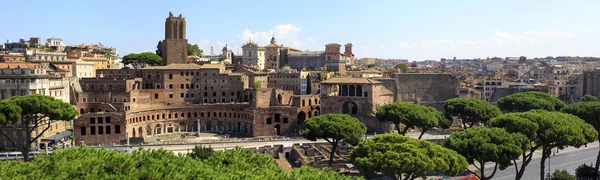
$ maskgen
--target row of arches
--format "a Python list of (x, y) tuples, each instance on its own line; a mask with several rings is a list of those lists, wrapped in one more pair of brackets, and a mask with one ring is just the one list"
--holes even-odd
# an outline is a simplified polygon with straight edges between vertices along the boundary
[(206, 121), (196, 120), (194, 121), (183, 121), (171, 123), (152, 123), (135, 126), (130, 129), (131, 137), (147, 137), (156, 135), (177, 133), (188, 132), (212, 132), (231, 133), (251, 135), (252, 133), (253, 125), (247, 122), (233, 121)]
[[(343, 84), (339, 89), (339, 95), (342, 96), (353, 96), (362, 97), (363, 95), (363, 89), (361, 85), (347, 85)], [(365, 91), (365, 95), (366, 97), (366, 93)]]
[(248, 120), (252, 117), (248, 114), (236, 112), (186, 112), (188, 113), (180, 112), (181, 113), (174, 112), (169, 113), (164, 113), (150, 114), (142, 116), (138, 116), (130, 118), (126, 121), (130, 124), (152, 121), (153, 120), (175, 120), (187, 118), (199, 118), (197, 117), (206, 118), (231, 118), (243, 120)]

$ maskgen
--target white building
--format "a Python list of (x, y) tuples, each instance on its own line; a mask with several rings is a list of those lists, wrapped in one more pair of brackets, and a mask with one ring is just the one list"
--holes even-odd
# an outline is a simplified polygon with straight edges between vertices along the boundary
[(25, 63), (0, 63), (0, 99), (6, 99), (15, 96), (37, 94), (52, 96), (69, 104), (70, 93), (69, 88), (69, 80), (57, 74), (48, 73), (47, 69), (37, 64)]
[(243, 53), (242, 60), (242, 64), (243, 64), (256, 67), (260, 69), (266, 69), (265, 62), (265, 52), (264, 48), (259, 46), (255, 43), (251, 42), (249, 42), (243, 46), (242, 47)]
[(95, 77), (94, 70), (94, 62), (89, 62), (78, 59), (75, 63), (75, 65), (73, 71), (73, 77), (74, 75), (77, 79), (86, 78), (91, 78)]

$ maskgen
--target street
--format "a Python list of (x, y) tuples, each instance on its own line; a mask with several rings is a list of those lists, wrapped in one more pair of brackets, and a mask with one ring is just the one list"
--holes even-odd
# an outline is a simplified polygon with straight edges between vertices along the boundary
[[(598, 154), (598, 143), (591, 143), (586, 147), (582, 147), (578, 149), (572, 148), (568, 148), (563, 151), (559, 151), (555, 156), (551, 156), (546, 162), (546, 168), (545, 173), (552, 172), (557, 169), (565, 169), (574, 176), (575, 170), (579, 165), (585, 164), (594, 164)], [(536, 152), (530, 163), (526, 168), (525, 173), (522, 179), (525, 180), (535, 180), (539, 179), (540, 167), (540, 152)], [(515, 169), (514, 165), (502, 171), (498, 170), (498, 172), (494, 175), (493, 179), (504, 180), (509, 180), (515, 178)], [(486, 168), (486, 172), (491, 172), (492, 170)], [(521, 161), (516, 161), (520, 165)], [(550, 168), (548, 164), (548, 163), (550, 163)]]

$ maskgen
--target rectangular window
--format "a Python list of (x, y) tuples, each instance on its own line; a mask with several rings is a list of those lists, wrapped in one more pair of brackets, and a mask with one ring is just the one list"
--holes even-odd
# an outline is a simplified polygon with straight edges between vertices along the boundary
[(184, 84), (180, 84), (180, 89), (184, 89)]
[(289, 122), (288, 118), (283, 118), (283, 123), (286, 124)]
[(120, 125), (115, 125), (115, 134), (120, 134), (121, 129), (120, 131)]
[(155, 99), (158, 99), (158, 94), (156, 92), (154, 96), (155, 96)]
[(275, 122), (280, 122), (281, 115), (279, 114), (275, 114)]
[(169, 89), (173, 89), (173, 85), (171, 84), (169, 84)]
[(267, 118), (266, 123), (267, 124), (272, 124), (272, 119), (271, 118)]
[(107, 126), (105, 127), (105, 131), (106, 133), (104, 134), (111, 134), (111, 126)]
[(187, 85), (186, 83), (186, 89), (189, 89), (190, 88), (188, 83)]
[(171, 74), (169, 74), (169, 79), (173, 79), (173, 75)]
[(100, 135), (104, 134), (104, 130), (103, 132), (104, 127), (102, 126), (98, 126), (98, 134)]
[(169, 98), (173, 99), (171, 98), (173, 98), (173, 94), (169, 94)]
[(184, 93), (180, 93), (182, 99), (184, 97)]
[(92, 117), (90, 119), (90, 124), (95, 124), (95, 119), (96, 118)]
[(84, 126), (83, 126), (81, 127), (80, 128), (80, 134), (83, 136), (87, 135), (86, 134), (86, 130), (88, 129)]
[(105, 119), (105, 123), (108, 124), (112, 123), (111, 122), (111, 118), (110, 117), (106, 117)]
[(96, 135), (96, 126), (90, 126), (90, 135)]

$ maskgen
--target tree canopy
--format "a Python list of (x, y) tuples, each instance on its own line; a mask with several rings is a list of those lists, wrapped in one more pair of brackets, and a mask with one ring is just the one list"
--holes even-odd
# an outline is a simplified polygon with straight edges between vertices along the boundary
[(191, 157), (197, 159), (207, 159), (213, 155), (214, 151), (212, 148), (208, 147), (204, 147), (197, 145), (192, 150), (192, 152), (188, 154)]
[(301, 135), (307, 139), (312, 141), (316, 141), (318, 139), (324, 139), (332, 145), (332, 149), (330, 155), (329, 162), (329, 166), (331, 166), (333, 162), (334, 157), (337, 147), (340, 142), (346, 143), (354, 146), (361, 142), (363, 137), (366, 132), (366, 126), (356, 118), (345, 114), (329, 114), (325, 115), (322, 115), (307, 119), (304, 123), (306, 130), (301, 131)]
[(397, 64), (395, 68), (398, 69), (399, 69), (403, 72), (401, 73), (407, 73), (409, 72), (409, 68), (407, 64), (405, 63), (401, 63)]
[[(438, 119), (436, 114), (427, 107), (416, 104), (409, 103), (405, 102), (393, 102), (395, 103), (386, 104), (378, 108), (376, 115), (379, 121), (384, 122), (390, 122), (394, 124), (399, 134), (405, 135), (410, 128), (421, 127), (435, 127), (439, 125)], [(403, 129), (399, 128), (402, 123), (405, 127)]]
[(588, 94), (587, 94), (583, 96), (581, 100), (581, 101), (585, 102), (590, 101), (598, 101), (598, 97)]
[(491, 120), (489, 124), (493, 127), (505, 128), (508, 133), (520, 133), (526, 136), (530, 143), (530, 149), (522, 154), (522, 161), (520, 169), (515, 165), (517, 179), (521, 178), (524, 172), (525, 168), (531, 160), (533, 154), (538, 148), (542, 148), (542, 154), (540, 166), (540, 179), (544, 179), (545, 160), (550, 156), (552, 148), (563, 148), (567, 146), (579, 147), (595, 140), (598, 138), (598, 132), (592, 126), (576, 116), (566, 113), (541, 110), (533, 110), (527, 112), (511, 113), (505, 114)]
[(316, 170), (309, 167), (304, 167), (288, 172), (277, 167), (272, 158), (262, 154), (256, 154), (249, 150), (238, 148), (226, 152), (218, 151), (206, 159), (199, 160), (188, 156), (177, 155), (165, 150), (137, 150), (130, 154), (121, 153), (117, 150), (112, 150), (89, 148), (72, 148), (65, 150), (57, 150), (51, 154), (38, 156), (34, 161), (28, 163), (13, 161), (0, 161), (0, 177), (8, 179), (280, 179), (285, 180), (308, 179), (358, 179), (358, 178), (345, 176), (328, 169), (322, 170)]
[[(600, 132), (600, 103), (596, 97), (595, 101), (590, 94), (591, 97), (587, 96), (589, 101), (584, 101), (576, 103), (570, 104), (561, 109), (562, 112), (571, 114), (576, 116), (582, 119), (589, 124), (593, 126), (596, 131)], [(599, 174), (600, 160), (600, 151), (598, 151), (597, 160), (596, 159), (595, 170), (596, 174)], [(600, 143), (600, 138), (598, 140)], [(585, 95), (584, 98), (585, 100)]]
[(498, 100), (498, 106), (501, 110), (511, 112), (525, 112), (530, 110), (539, 109), (550, 111), (558, 111), (566, 105), (564, 102), (557, 98), (552, 96), (548, 93), (529, 91), (530, 92), (525, 92), (513, 94), (503, 97)]
[(152, 66), (157, 66), (162, 64), (162, 58), (156, 54), (155, 53), (147, 52), (137, 54), (133, 53), (124, 56), (122, 61), (125, 65), (129, 65), (130, 64), (135, 68), (143, 68), (149, 65)]
[(460, 118), (462, 121), (464, 128), (471, 127), (480, 122), (487, 123), (491, 119), (501, 114), (500, 109), (492, 105), (485, 101), (471, 98), (454, 98), (446, 101), (446, 102), (443, 106), (446, 113), (450, 116), (454, 116)]
[(157, 45), (157, 50), (154, 52), (160, 57), (162, 57), (162, 41), (159, 41)]
[(393, 133), (389, 133), (376, 136), (361, 143), (350, 153), (350, 162), (363, 174), (369, 178), (379, 172), (387, 176), (394, 177), (397, 179), (413, 179), (426, 176), (431, 173), (442, 173), (450, 175), (455, 175), (463, 171), (467, 168), (468, 164), (465, 158), (454, 151), (433, 143)]
[(196, 44), (192, 44), (194, 45), (188, 43), (188, 56), (199, 56), (203, 54), (203, 50), (199, 48), (200, 47)]
[[(500, 128), (475, 127), (451, 134), (443, 143), (443, 146), (456, 151), (463, 156), (467, 158), (467, 162), (474, 165), (479, 171), (479, 174), (473, 173), (479, 178), (485, 180), (492, 179), (498, 169), (503, 170), (512, 165), (513, 161), (519, 157), (523, 152), (529, 148), (529, 142), (526, 136), (518, 133), (507, 133), (504, 129)], [(489, 162), (495, 163), (491, 174), (485, 174), (486, 169), (485, 164)]]
[(570, 174), (567, 170), (563, 169), (556, 169), (552, 174), (548, 174), (547, 179), (550, 180), (576, 180), (576, 177)]
[[(18, 131), (17, 136), (12, 138), (3, 131), (0, 132), (8, 141), (10, 143), (21, 151), (24, 156), (24, 160), (28, 162), (29, 149), (31, 148), (31, 144), (37, 141), (51, 126), (51, 121), (65, 121), (72, 120), (76, 117), (78, 113), (75, 108), (71, 105), (53, 97), (49, 96), (34, 94), (36, 95), (16, 96), (0, 101), (0, 125), (12, 127)], [(42, 132), (38, 131), (37, 135), (32, 136), (32, 131), (42, 128)], [(27, 143), (20, 143), (24, 141)]]

